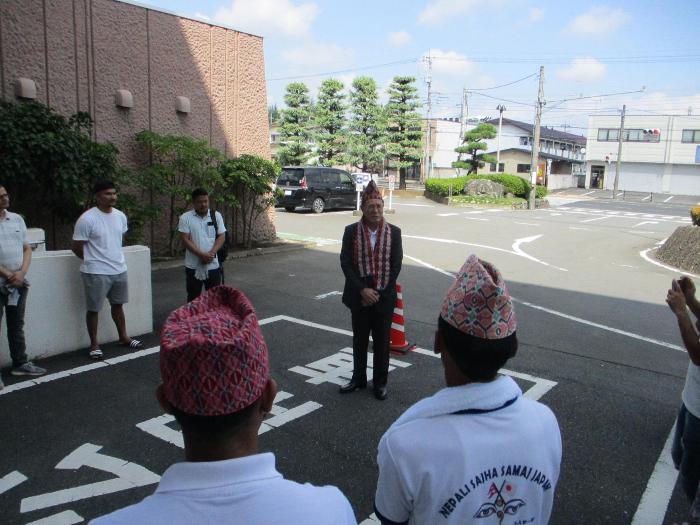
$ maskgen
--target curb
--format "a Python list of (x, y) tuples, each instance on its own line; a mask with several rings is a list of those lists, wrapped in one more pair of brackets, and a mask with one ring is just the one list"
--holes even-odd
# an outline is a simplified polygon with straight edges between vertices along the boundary
[[(314, 245), (314, 243), (298, 241), (286, 240), (270, 246), (254, 248), (249, 250), (238, 250), (229, 252), (228, 261), (235, 259), (241, 259), (249, 257), (288, 252), (307, 248)], [(171, 260), (155, 262), (151, 264), (151, 270), (154, 271), (182, 267), (184, 264), (184, 257), (178, 257)]]

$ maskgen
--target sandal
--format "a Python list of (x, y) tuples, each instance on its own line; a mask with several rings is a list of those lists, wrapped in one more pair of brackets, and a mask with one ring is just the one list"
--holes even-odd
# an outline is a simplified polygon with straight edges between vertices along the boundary
[(99, 347), (90, 351), (89, 354), (90, 357), (95, 360), (102, 360), (104, 356), (102, 351)]
[(121, 343), (121, 346), (126, 347), (133, 349), (140, 349), (144, 348), (144, 347), (143, 343), (139, 340), (135, 339), (130, 339), (132, 340), (128, 343)]

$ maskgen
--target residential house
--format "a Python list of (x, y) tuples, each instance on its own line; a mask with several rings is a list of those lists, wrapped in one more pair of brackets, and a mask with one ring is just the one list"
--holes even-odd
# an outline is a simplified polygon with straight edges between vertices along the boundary
[[(625, 115), (618, 189), (622, 190), (690, 195), (700, 195), (700, 116), (658, 115)], [(615, 115), (589, 117), (585, 187), (613, 189), (618, 156), (620, 117)]]

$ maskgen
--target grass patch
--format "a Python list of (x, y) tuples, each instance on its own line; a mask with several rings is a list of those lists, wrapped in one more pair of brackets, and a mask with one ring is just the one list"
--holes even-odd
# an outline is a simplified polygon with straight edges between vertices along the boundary
[(487, 205), (509, 206), (516, 205), (520, 205), (527, 202), (526, 199), (517, 197), (509, 198), (504, 197), (500, 198), (485, 196), (473, 196), (459, 195), (457, 196), (453, 196), (450, 200), (450, 204), (464, 204)]

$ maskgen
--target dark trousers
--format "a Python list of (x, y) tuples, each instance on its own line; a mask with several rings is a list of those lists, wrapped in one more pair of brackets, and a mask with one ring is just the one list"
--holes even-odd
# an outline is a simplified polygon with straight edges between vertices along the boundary
[(9, 296), (0, 292), (0, 323), (2, 320), (4, 310), (6, 314), (8, 344), (14, 368), (19, 367), (28, 361), (26, 353), (26, 347), (24, 331), (24, 323), (25, 309), (28, 292), (28, 288), (26, 286), (20, 289), (20, 297), (16, 306), (7, 305)]
[(688, 411), (684, 404), (682, 404), (678, 415), (672, 449), (672, 457), (674, 464), (679, 471), (679, 476), (683, 490), (687, 498), (692, 502), (696, 496), (700, 479), (700, 420)]
[(388, 378), (390, 332), (393, 311), (381, 312), (374, 306), (351, 309), (353, 336), (353, 379), (361, 384), (366, 382), (367, 353), (370, 333), (373, 339), (373, 385), (375, 389), (386, 386)]
[(222, 273), (220, 268), (208, 271), (208, 278), (205, 280), (199, 280), (195, 278), (195, 269), (185, 268), (186, 278), (187, 302), (192, 301), (200, 295), (202, 291), (202, 286), (206, 291), (216, 286), (222, 284)]

